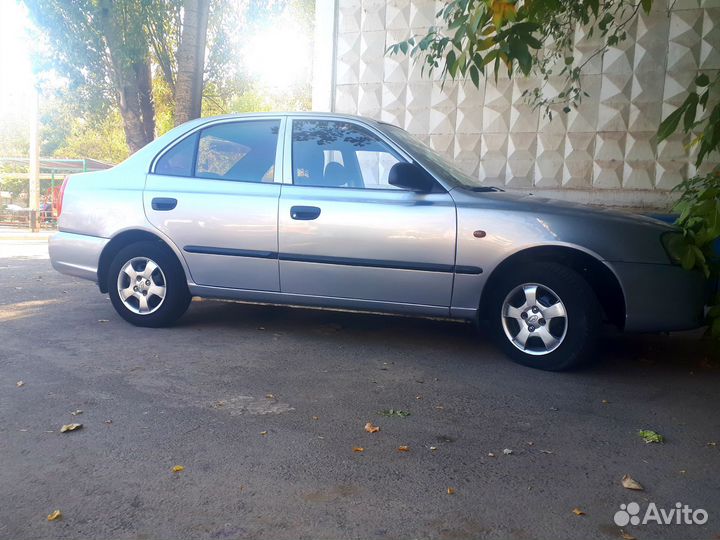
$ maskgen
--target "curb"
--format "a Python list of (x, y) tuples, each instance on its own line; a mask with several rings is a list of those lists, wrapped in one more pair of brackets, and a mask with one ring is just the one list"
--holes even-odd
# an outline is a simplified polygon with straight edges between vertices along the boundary
[(49, 240), (49, 236), (40, 236), (42, 237), (34, 236), (4, 236), (0, 235), (0, 242), (11, 242), (15, 241), (24, 242), (30, 241), (41, 242), (46, 242)]

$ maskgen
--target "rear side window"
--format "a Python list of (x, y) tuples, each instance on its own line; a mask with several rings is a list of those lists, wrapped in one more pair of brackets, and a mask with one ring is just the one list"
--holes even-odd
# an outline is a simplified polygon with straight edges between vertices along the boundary
[(194, 176), (201, 178), (254, 182), (272, 182), (274, 178), (274, 168), (280, 120), (260, 120), (218, 124), (202, 130), (199, 138)]
[(188, 177), (192, 176), (193, 164), (196, 145), (197, 144), (198, 134), (194, 134), (186, 138), (174, 146), (163, 155), (158, 161), (155, 169), (155, 173), (160, 175), (179, 176)]

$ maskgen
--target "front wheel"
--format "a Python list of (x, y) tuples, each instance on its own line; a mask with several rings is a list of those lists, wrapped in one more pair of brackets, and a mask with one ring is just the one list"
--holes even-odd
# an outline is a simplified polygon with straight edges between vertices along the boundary
[(177, 259), (170, 249), (158, 242), (144, 241), (132, 244), (119, 251), (110, 265), (108, 278), (108, 289), (112, 303), (118, 314), (133, 325), (148, 327), (159, 327), (171, 324), (184, 314), (191, 300), (184, 272)]
[(586, 281), (574, 270), (556, 263), (529, 263), (522, 266), (512, 268), (493, 285), (489, 315), (495, 336), (506, 354), (517, 363), (545, 370), (558, 371), (571, 368), (591, 359), (601, 323), (600, 310), (596, 296)]

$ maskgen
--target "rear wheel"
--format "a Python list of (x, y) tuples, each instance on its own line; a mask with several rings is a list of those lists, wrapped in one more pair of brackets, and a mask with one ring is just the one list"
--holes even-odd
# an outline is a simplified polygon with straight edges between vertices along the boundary
[(188, 290), (184, 272), (177, 259), (170, 249), (158, 242), (144, 241), (132, 244), (119, 251), (110, 265), (107, 279), (109, 294), (113, 305), (119, 315), (129, 322), (137, 326), (154, 327), (166, 326), (176, 321), (187, 310), (191, 297)]
[(587, 282), (576, 271), (556, 263), (530, 263), (510, 269), (493, 287), (489, 315), (495, 336), (506, 354), (517, 363), (541, 369), (556, 371), (572, 368), (592, 358), (601, 320), (597, 298)]

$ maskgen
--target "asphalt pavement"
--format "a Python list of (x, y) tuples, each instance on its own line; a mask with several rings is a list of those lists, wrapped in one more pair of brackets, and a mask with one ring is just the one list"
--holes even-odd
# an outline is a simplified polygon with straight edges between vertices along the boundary
[[(599, 351), (600, 361), (588, 369), (570, 373), (548, 373), (515, 365), (471, 325), (445, 321), (196, 300), (175, 328), (138, 329), (121, 320), (94, 284), (57, 274), (50, 266), (43, 240), (5, 239), (0, 246), (0, 539), (327, 539), (341, 538), (524, 539), (621, 538), (622, 531), (639, 539), (716, 539), (720, 533), (720, 370), (696, 332), (665, 336), (626, 336), (608, 332)], [(708, 512), (705, 525), (614, 524), (614, 514), (631, 501), (641, 505), (640, 518), (651, 503), (668, 512), (678, 502)], [(665, 437), (664, 443), (645, 443), (638, 430), (653, 430)], [(620, 484), (626, 473), (645, 487), (633, 492)], [(61, 425), (81, 422), (82, 428), (61, 434)], [(368, 421), (381, 428), (373, 434), (363, 429)], [(63, 516), (52, 522), (46, 517), (57, 509)]]

